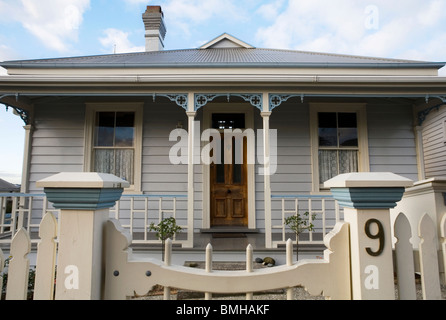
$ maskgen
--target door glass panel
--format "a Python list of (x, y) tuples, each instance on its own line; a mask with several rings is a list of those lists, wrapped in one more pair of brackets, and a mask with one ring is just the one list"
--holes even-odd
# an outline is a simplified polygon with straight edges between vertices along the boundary
[(221, 114), (213, 114), (212, 117), (212, 128), (217, 129), (228, 129), (241, 128), (245, 128), (245, 114), (242, 114), (225, 113)]
[(233, 183), (236, 184), (240, 184), (242, 181), (242, 165), (240, 164), (234, 164), (233, 167)]
[(216, 182), (219, 183), (225, 183), (225, 174), (224, 155), (224, 143), (221, 143), (220, 154), (216, 155), (218, 156), (216, 157), (220, 159), (220, 164), (217, 164), (216, 167)]
[(238, 153), (237, 150), (237, 145), (235, 137), (232, 142), (232, 147), (233, 145), (232, 152), (232, 170), (233, 170), (232, 174), (233, 184), (240, 184), (242, 181), (242, 154), (239, 149)]

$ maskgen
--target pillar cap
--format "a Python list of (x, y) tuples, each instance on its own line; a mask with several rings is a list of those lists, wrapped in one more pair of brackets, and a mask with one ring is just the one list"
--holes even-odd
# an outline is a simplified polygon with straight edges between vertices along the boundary
[(388, 188), (402, 187), (404, 188), (413, 186), (413, 181), (409, 179), (395, 174), (390, 172), (364, 172), (362, 173), (348, 173), (339, 175), (329, 180), (324, 183), (324, 187), (329, 188), (375, 188), (373, 187)]
[(92, 188), (110, 189), (123, 188), (127, 188), (131, 185), (128, 182), (113, 175), (104, 173), (86, 172), (62, 172), (44, 179), (37, 181), (36, 186), (46, 188), (81, 188), (85, 189)]
[(349, 208), (364, 209), (385, 209), (394, 208), (405, 192), (405, 188), (413, 186), (413, 181), (392, 173), (386, 172), (382, 173), (349, 173), (339, 175), (325, 182), (324, 186), (330, 188), (334, 198), (338, 201), (339, 205)]

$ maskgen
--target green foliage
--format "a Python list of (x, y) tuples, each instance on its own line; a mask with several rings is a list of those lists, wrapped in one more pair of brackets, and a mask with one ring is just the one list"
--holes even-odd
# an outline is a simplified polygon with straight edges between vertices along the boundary
[[(309, 212), (305, 212), (302, 217), (299, 213), (295, 215), (285, 218), (285, 223), (297, 236), (302, 232), (305, 230), (311, 231), (314, 229), (314, 225), (310, 222), (309, 217)], [(312, 214), (312, 220), (314, 220), (316, 215)]]
[(171, 217), (169, 218), (163, 218), (161, 222), (157, 225), (156, 225), (152, 222), (149, 227), (149, 231), (154, 231), (157, 238), (161, 240), (162, 242), (162, 259), (164, 262), (164, 246), (165, 240), (169, 239), (170, 238), (172, 239), (176, 233), (181, 232), (182, 228), (176, 224), (176, 222), (175, 218)]
[(170, 218), (166, 218), (161, 221), (158, 225), (156, 225), (152, 222), (149, 227), (149, 231), (154, 231), (156, 235), (157, 238), (163, 241), (167, 240), (169, 238), (173, 238), (174, 235), (182, 230), (182, 228), (176, 224), (176, 222), (175, 218), (171, 217)]
[[(309, 212), (305, 212), (302, 216), (298, 213), (295, 215), (285, 218), (285, 223), (296, 235), (296, 258), (298, 261), (298, 250), (299, 242), (298, 244), (299, 234), (302, 232), (306, 230), (311, 231), (313, 231), (314, 227), (313, 223), (310, 222), (309, 216), (310, 216)], [(315, 220), (316, 215), (312, 213), (311, 217), (311, 221)]]

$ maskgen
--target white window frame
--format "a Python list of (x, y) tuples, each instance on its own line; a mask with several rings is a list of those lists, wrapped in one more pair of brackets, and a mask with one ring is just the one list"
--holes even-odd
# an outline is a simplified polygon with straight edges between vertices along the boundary
[(129, 194), (141, 194), (142, 158), (142, 142), (143, 120), (143, 103), (127, 102), (118, 103), (90, 103), (86, 104), (86, 112), (84, 154), (84, 172), (91, 172), (93, 169), (93, 145), (95, 122), (95, 117), (97, 112), (135, 112), (135, 134), (134, 147), (135, 151), (134, 160), (134, 184), (124, 190), (124, 193)]
[(320, 186), (319, 179), (319, 144), (318, 121), (318, 113), (324, 112), (349, 113), (357, 113), (358, 137), (358, 172), (369, 172), (370, 170), (367, 126), (366, 109), (366, 104), (360, 103), (310, 103), (310, 123), (311, 145), (312, 183), (312, 192), (317, 194), (322, 193), (327, 193), (329, 190)]

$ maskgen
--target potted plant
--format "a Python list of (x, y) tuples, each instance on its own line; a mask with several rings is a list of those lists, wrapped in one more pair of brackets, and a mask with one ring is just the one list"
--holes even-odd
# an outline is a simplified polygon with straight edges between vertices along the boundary
[[(296, 260), (298, 260), (298, 255), (299, 237), (300, 233), (306, 230), (311, 231), (313, 231), (314, 227), (313, 223), (310, 222), (309, 217), (309, 212), (305, 212), (302, 216), (298, 213), (295, 215), (285, 218), (285, 223), (296, 235)], [(311, 215), (312, 221), (315, 219), (315, 214)]]
[(152, 222), (149, 227), (149, 231), (154, 231), (157, 238), (161, 240), (162, 242), (162, 259), (164, 262), (164, 256), (165, 240), (169, 239), (174, 237), (176, 233), (181, 232), (182, 228), (176, 224), (176, 219), (172, 217), (168, 217), (170, 218), (163, 218), (160, 223), (156, 225)]

